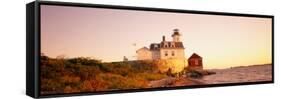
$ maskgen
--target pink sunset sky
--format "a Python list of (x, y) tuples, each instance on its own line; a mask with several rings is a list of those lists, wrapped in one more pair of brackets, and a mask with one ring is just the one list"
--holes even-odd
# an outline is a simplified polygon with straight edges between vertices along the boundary
[(41, 5), (41, 52), (53, 58), (60, 55), (65, 55), (70, 58), (75, 57), (91, 57), (99, 59), (105, 62), (118, 61), (122, 61), (124, 56), (128, 57), (130, 61), (136, 59), (136, 50), (144, 46), (148, 47), (152, 43), (160, 43), (164, 34), (167, 40), (172, 40), (171, 36), (174, 28), (178, 28), (182, 35), (181, 39), (184, 45), (186, 59), (194, 52), (203, 57), (204, 68), (226, 68), (235, 66), (259, 64), (271, 63), (272, 52), (271, 23), (272, 19), (268, 18), (240, 17), (234, 16), (209, 15), (197, 14), (173, 13), (147, 11), (125, 10), (78, 7), (56, 6), (50, 5)]

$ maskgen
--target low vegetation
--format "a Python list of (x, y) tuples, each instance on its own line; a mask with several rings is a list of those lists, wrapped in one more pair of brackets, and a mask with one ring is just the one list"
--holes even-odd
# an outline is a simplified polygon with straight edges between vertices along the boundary
[[(101, 91), (120, 90), (129, 89), (150, 88), (154, 86), (169, 86), (188, 85), (197, 84), (189, 79), (192, 78), (196, 79), (201, 78), (205, 75), (215, 74), (214, 72), (206, 71), (198, 71), (190, 70), (187, 68), (180, 72), (174, 73), (169, 69), (168, 71), (164, 72), (160, 71), (159, 66), (156, 61), (137, 61), (115, 62), (110, 62), (106, 63), (96, 59), (82, 57), (72, 58), (52, 58), (45, 56), (41, 56), (41, 94), (54, 94), (69, 93), (90, 92)], [(163, 79), (169, 80), (171, 78), (181, 78), (181, 80), (175, 80), (171, 81), (172, 85), (152, 85), (149, 83)]]
[(148, 88), (149, 81), (158, 80), (168, 77), (165, 73), (159, 73), (156, 66), (154, 66), (153, 62), (149, 61), (138, 61), (120, 62), (104, 63), (99, 60), (88, 58), (81, 57), (68, 59), (58, 58), (50, 58), (46, 56), (41, 56), (41, 94), (51, 94), (70, 93), (83, 92), (104, 91), (126, 89)]

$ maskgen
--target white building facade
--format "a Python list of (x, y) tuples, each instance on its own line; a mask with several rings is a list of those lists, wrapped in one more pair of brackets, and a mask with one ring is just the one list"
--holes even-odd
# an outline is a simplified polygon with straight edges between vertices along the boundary
[(172, 35), (173, 41), (166, 41), (166, 39), (164, 35), (160, 43), (152, 43), (149, 48), (145, 47), (141, 48), (136, 51), (137, 55), (137, 60), (154, 60), (171, 59), (186, 59), (185, 56), (185, 49), (182, 42), (181, 41), (180, 36), (181, 38), (181, 34), (180, 34), (178, 29), (175, 29), (173, 34)]

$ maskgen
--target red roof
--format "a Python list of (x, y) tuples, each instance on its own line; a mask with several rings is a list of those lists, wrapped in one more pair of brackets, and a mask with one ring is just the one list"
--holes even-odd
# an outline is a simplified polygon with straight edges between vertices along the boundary
[(189, 59), (194, 58), (203, 58), (195, 53), (193, 53), (189, 58)]

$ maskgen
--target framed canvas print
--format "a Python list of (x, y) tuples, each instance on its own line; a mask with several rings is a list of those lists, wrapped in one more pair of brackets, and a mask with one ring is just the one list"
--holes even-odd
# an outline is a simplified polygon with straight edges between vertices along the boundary
[(26, 94), (34, 98), (65, 96), (131, 92), (178, 89), (241, 85), (274, 83), (274, 52), (273, 48), (274, 34), (274, 17), (270, 15), (247, 14), (197, 11), (173, 9), (152, 8), (94, 4), (44, 1), (34, 1), (26, 5), (27, 17), (26, 16), (27, 23), (27, 71)]

